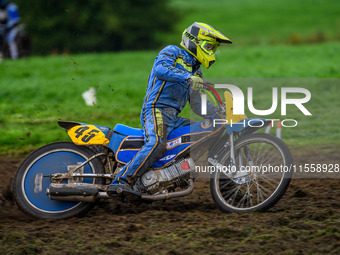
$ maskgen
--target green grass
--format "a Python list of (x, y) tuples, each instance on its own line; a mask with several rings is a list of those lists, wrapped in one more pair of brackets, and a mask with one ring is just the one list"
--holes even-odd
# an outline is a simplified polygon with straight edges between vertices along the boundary
[[(65, 133), (55, 125), (57, 120), (71, 120), (89, 122), (97, 122), (101, 124), (111, 126), (115, 123), (122, 122), (126, 124), (137, 126), (141, 107), (149, 70), (145, 69), (145, 63), (149, 63), (150, 69), (154, 58), (153, 54), (148, 52), (142, 52), (130, 53), (99, 54), (72, 56), (48, 57), (34, 57), (15, 61), (5, 61), (0, 65), (1, 81), (0, 103), (1, 113), (0, 117), (1, 129), (1, 148), (6, 149), (18, 149), (28, 145), (43, 144), (47, 142), (66, 138)], [(90, 87), (95, 87), (99, 103), (93, 107), (87, 107), (84, 103), (81, 94)]]
[[(140, 127), (139, 116), (144, 97), (148, 76), (159, 49), (148, 51), (74, 55), (66, 56), (34, 57), (15, 61), (7, 60), (0, 64), (0, 150), (2, 154), (30, 151), (34, 148), (50, 142), (68, 139), (66, 133), (56, 125), (56, 120), (73, 120), (113, 127), (117, 123)], [(339, 56), (340, 43), (335, 41), (340, 38), (340, 17), (338, 13), (340, 2), (331, 0), (298, 1), (294, 0), (234, 0), (224, 1), (212, 0), (208, 2), (201, 0), (172, 0), (171, 5), (176, 8), (181, 17), (176, 24), (174, 31), (157, 35), (163, 43), (179, 44), (182, 31), (195, 21), (205, 22), (212, 25), (232, 39), (234, 45), (222, 46), (212, 69), (202, 71), (207, 79), (221, 78), (223, 82), (232, 82), (240, 87), (246, 95), (246, 87), (254, 87), (255, 108), (264, 109), (269, 108), (271, 104), (271, 87), (281, 87), (287, 84), (281, 81), (278, 85), (262, 78), (340, 78)], [(305, 106), (314, 116), (305, 118), (300, 111), (293, 107), (288, 108), (288, 115), (283, 118), (299, 120), (299, 127), (283, 130), (283, 139), (291, 145), (340, 143), (340, 122), (334, 117), (339, 115), (338, 85), (333, 80), (331, 85), (325, 80), (321, 83), (305, 80), (298, 80), (295, 87), (305, 87), (311, 91), (313, 99)], [(96, 88), (98, 104), (92, 107), (86, 106), (80, 94), (90, 87)], [(255, 78), (254, 85), (248, 80), (230, 80), (230, 78)], [(268, 118), (281, 118), (279, 109)], [(188, 117), (190, 113), (187, 107), (183, 114)], [(288, 84), (295, 84), (290, 79)]]
[(170, 40), (176, 43), (181, 39), (177, 35), (182, 33), (184, 29), (196, 21), (207, 23), (224, 33), (231, 39), (235, 45), (276, 44), (311, 42), (329, 40), (339, 40), (340, 36), (340, 17), (339, 13), (340, 5), (340, 1), (328, 0), (315, 0), (311, 1), (301, 0), (232, 0), (225, 1), (215, 0), (206, 1), (202, 0), (190, 0), (186, 1), (178, 0), (172, 0), (172, 6), (174, 6), (179, 14), (180, 18), (175, 27), (174, 32), (167, 35), (165, 39)]
[[(1, 81), (0, 86), (0, 125), (0, 150), (4, 153), (12, 153), (17, 150), (26, 151), (50, 142), (68, 139), (66, 133), (56, 125), (56, 120), (68, 120), (79, 121), (113, 127), (117, 123), (140, 127), (139, 116), (144, 97), (148, 76), (158, 51), (147, 51), (145, 52), (130, 52), (50, 57), (34, 57), (15, 61), (7, 60), (0, 64)], [(224, 78), (223, 81), (230, 81), (239, 86), (246, 95), (246, 88), (252, 85), (247, 79), (226, 79), (227, 77), (238, 78), (307, 78), (340, 77), (340, 72), (336, 56), (340, 49), (340, 43), (327, 43), (321, 44), (298, 46), (251, 46), (223, 48), (218, 56), (218, 60), (210, 70), (203, 70), (207, 79)], [(320, 144), (337, 143), (340, 139), (340, 127), (339, 122), (334, 116), (339, 115), (338, 86), (326, 84), (309, 83), (304, 80), (299, 80), (295, 87), (304, 87), (310, 90), (312, 94), (312, 100), (305, 106), (314, 116), (305, 118), (295, 107), (288, 108), (288, 115), (285, 119), (291, 118), (299, 120), (299, 127), (283, 130), (283, 138), (290, 144)], [(271, 102), (271, 87), (275, 86), (280, 87), (286, 84), (273, 84), (268, 80), (262, 84), (260, 79), (255, 79), (254, 94), (256, 98), (254, 102), (255, 107), (262, 109), (270, 108)], [(86, 106), (80, 94), (90, 87), (94, 87), (97, 93), (98, 105), (92, 107)], [(280, 117), (280, 107), (273, 115), (267, 117)], [(187, 108), (183, 115), (190, 115)]]

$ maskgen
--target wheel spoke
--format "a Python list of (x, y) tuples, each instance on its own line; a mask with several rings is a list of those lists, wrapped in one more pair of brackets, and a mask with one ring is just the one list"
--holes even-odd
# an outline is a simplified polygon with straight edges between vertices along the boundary
[[(267, 176), (263, 175), (259, 175), (260, 176), (258, 177), (262, 179), (270, 185), (273, 186), (273, 187), (277, 187), (280, 182), (275, 180), (275, 179), (270, 178)], [(270, 182), (273, 182), (277, 185), (275, 186)]]
[(231, 195), (233, 193), (235, 192), (233, 191), (237, 190), (237, 188), (236, 186), (235, 188), (228, 190), (223, 193), (222, 194), (224, 198), (228, 198), (230, 194)]
[[(279, 196), (272, 196), (277, 192), (283, 192), (287, 189), (289, 182), (283, 180), (283, 178), (291, 178), (291, 173), (286, 174), (286, 172), (281, 171), (281, 167), (292, 164), (291, 156), (288, 148), (282, 141), (271, 135), (260, 133), (241, 137), (236, 141), (234, 150), (235, 154), (235, 162), (238, 170), (246, 170), (245, 175), (234, 175), (241, 177), (233, 178), (229, 175), (227, 181), (222, 181), (223, 173), (215, 175), (220, 180), (214, 182), (217, 188), (218, 195), (221, 202), (223, 204), (232, 211), (240, 212), (267, 209), (276, 203)], [(230, 155), (226, 154), (223, 158), (218, 160), (222, 165), (227, 166), (230, 164)]]

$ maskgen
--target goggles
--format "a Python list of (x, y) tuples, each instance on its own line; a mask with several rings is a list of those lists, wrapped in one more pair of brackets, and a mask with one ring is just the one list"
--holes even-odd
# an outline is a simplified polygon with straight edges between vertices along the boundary
[(215, 54), (219, 45), (215, 43), (208, 41), (203, 41), (200, 45), (203, 50), (209, 55)]

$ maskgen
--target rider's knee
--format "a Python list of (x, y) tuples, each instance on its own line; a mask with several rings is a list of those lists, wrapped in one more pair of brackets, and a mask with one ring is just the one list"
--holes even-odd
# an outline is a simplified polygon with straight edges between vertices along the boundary
[(166, 153), (167, 149), (166, 148), (166, 144), (165, 144), (161, 142), (159, 142), (158, 147), (159, 145), (160, 154), (161, 152), (162, 156)]
[(162, 157), (166, 152), (166, 143), (165, 145), (162, 141), (158, 140), (157, 141), (155, 144), (153, 152), (154, 150), (154, 154), (156, 154), (158, 158)]

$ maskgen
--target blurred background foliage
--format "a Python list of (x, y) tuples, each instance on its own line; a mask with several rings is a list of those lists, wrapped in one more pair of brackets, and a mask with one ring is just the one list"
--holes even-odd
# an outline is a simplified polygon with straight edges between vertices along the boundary
[(112, 1), (75, 0), (69, 1), (47, 0), (36, 0), (32, 1), (22, 0), (15, 0), (19, 8), (24, 23), (33, 41), (33, 53), (38, 54), (42, 54), (51, 53), (51, 51), (63, 51), (75, 53), (82, 52), (92, 52), (115, 51), (130, 49), (148, 49), (153, 48), (160, 43), (154, 35), (160, 31), (171, 31), (174, 23), (168, 21), (176, 18), (176, 13), (173, 8), (169, 7), (166, 0), (134, 0)]
[(48, 54), (53, 51), (74, 53), (85, 52), (102, 52), (127, 50), (154, 49), (159, 48), (167, 44), (178, 44), (184, 29), (196, 21), (203, 22), (213, 25), (216, 29), (222, 31), (233, 40), (234, 45), (265, 45), (288, 44), (293, 45), (340, 40), (340, 1), (328, 0), (232, 0), (225, 1), (217, 0), (186, 0), (126, 0), (122, 1), (82, 0), (59, 1), (55, 0), (35, 0), (34, 2), (25, 0), (13, 0), (18, 4), (21, 15), (28, 31), (33, 41), (33, 54)]

